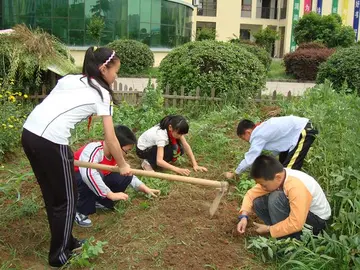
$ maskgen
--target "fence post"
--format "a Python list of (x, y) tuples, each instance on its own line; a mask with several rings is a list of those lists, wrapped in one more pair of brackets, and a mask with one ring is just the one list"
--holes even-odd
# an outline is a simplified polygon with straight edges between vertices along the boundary
[(215, 95), (215, 90), (213, 87), (211, 90), (211, 97), (210, 95), (212, 101), (213, 99), (214, 101)]
[[(187, 105), (190, 106), (192, 105), (192, 100), (190, 99), (187, 100)], [(188, 93), (188, 97), (191, 97), (192, 96), (190, 92)]]
[(173, 97), (172, 106), (175, 107), (176, 107), (177, 103), (177, 97), (178, 99), (177, 94), (177, 93), (175, 90), (173, 93)]
[(277, 97), (277, 93), (276, 90), (273, 91), (272, 100), (275, 101)]
[(196, 100), (195, 104), (198, 105), (199, 104), (200, 96), (200, 87), (198, 87), (200, 86), (196, 87)]
[(288, 92), (287, 96), (288, 100), (292, 100), (290, 99), (292, 98), (291, 91), (288, 91)]
[(256, 100), (257, 102), (261, 102), (262, 95), (261, 90), (259, 90)]
[[(168, 97), (165, 97), (165, 108), (168, 108), (169, 106), (169, 104)], [(165, 95), (169, 95), (169, 87), (170, 89), (169, 85), (166, 85), (165, 91)]]
[(180, 97), (181, 95), (180, 102), (180, 107), (183, 108), (184, 102), (184, 86), (182, 86), (180, 92), (181, 90)]

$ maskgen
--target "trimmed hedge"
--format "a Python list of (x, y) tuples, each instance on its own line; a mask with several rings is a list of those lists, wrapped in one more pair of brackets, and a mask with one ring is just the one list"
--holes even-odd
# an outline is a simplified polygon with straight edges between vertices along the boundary
[(327, 79), (331, 81), (332, 85), (336, 90), (340, 90), (346, 81), (348, 88), (356, 92), (360, 95), (360, 46), (356, 45), (356, 46), (338, 50), (324, 63), (319, 67), (319, 71), (317, 77), (317, 83), (323, 83)]
[(334, 49), (323, 48), (321, 49), (301, 49), (291, 53), (285, 55), (284, 60), (286, 71), (285, 73), (294, 75), (296, 79), (303, 80), (311, 80), (311, 81), (315, 80), (320, 64), (324, 62), (334, 53)]
[(119, 72), (119, 73), (132, 74), (136, 74), (141, 73), (145, 70), (153, 66), (154, 62), (154, 55), (150, 49), (147, 45), (135, 40), (130, 40), (123, 39), (119, 40), (115, 40), (106, 46), (116, 51), (116, 53), (119, 57), (121, 62), (121, 66)]
[(256, 45), (255, 46), (253, 45), (243, 43), (237, 44), (256, 56), (264, 66), (267, 71), (270, 69), (270, 64), (271, 66), (272, 59), (269, 53), (264, 49)]
[(265, 67), (267, 71), (269, 70), (272, 60), (272, 59), (269, 53), (263, 48), (257, 45), (256, 43), (249, 40), (243, 40), (236, 38), (234, 38), (228, 41), (231, 43), (236, 44), (240, 46), (256, 56)]
[(171, 89), (178, 92), (183, 85), (185, 89), (185, 93), (195, 93), (196, 87), (200, 87), (201, 93), (210, 95), (212, 87), (216, 90), (216, 95), (237, 98), (242, 98), (254, 96), (265, 86), (266, 72), (264, 67), (256, 56), (235, 44), (224, 42), (207, 40), (203, 41), (190, 42), (174, 49), (160, 63), (158, 82), (163, 90), (167, 84)]
[(308, 49), (319, 49), (326, 48), (326, 47), (323, 43), (317, 42), (306, 42), (308, 43), (303, 43), (298, 46), (297, 50)]

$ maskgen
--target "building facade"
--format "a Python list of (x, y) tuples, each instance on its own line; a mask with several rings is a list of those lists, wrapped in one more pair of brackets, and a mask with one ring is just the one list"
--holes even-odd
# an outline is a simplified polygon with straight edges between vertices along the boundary
[(325, 15), (336, 13), (342, 16), (344, 24), (352, 26), (357, 33), (359, 25), (359, 18), (360, 0), (0, 0), (0, 29), (10, 28), (18, 23), (25, 23), (33, 27), (40, 27), (53, 34), (69, 46), (78, 65), (82, 63), (84, 52), (89, 45), (93, 45), (94, 41), (87, 31), (91, 18), (95, 16), (100, 16), (104, 18), (105, 26), (101, 40), (101, 44), (106, 44), (116, 39), (127, 38), (138, 40), (147, 44), (152, 48), (155, 56), (155, 67), (172, 48), (194, 39), (198, 28), (216, 28), (217, 40), (226, 41), (236, 36), (242, 39), (254, 40), (253, 35), (259, 30), (268, 26), (280, 32), (281, 39), (275, 42), (273, 57), (281, 57), (286, 53), (295, 49), (292, 33), (294, 23), (306, 13), (312, 11)]
[(101, 44), (106, 44), (116, 39), (127, 38), (138, 40), (143, 42), (154, 48), (171, 48), (185, 43), (191, 40), (192, 30), (193, 6), (186, 2), (174, 0), (0, 0), (0, 29), (7, 29), (19, 23), (24, 23), (32, 27), (40, 27), (56, 36), (62, 41), (70, 46), (86, 46), (94, 44), (94, 41), (87, 31), (91, 18), (98, 16), (104, 18), (105, 26), (101, 40)]
[(323, 15), (328, 15), (332, 13), (337, 13), (342, 16), (344, 24), (352, 26), (356, 32), (359, 26), (359, 10), (360, 0), (198, 0), (198, 5), (194, 13), (194, 21), (196, 24), (196, 29), (206, 27), (216, 29), (217, 37), (218, 40), (227, 41), (235, 36), (244, 39), (253, 40), (253, 34), (263, 28), (268, 26), (280, 32), (281, 39), (276, 41), (273, 56), (277, 57), (281, 57), (286, 53), (295, 49), (294, 43), (292, 39), (292, 31), (294, 22), (296, 21), (307, 12), (313, 11)]

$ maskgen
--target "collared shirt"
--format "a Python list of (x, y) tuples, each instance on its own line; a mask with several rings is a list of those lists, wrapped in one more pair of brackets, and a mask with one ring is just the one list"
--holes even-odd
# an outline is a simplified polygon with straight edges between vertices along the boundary
[(256, 127), (253, 131), (250, 137), (250, 143), (251, 145), (249, 151), (245, 154), (245, 158), (241, 162), (235, 170), (236, 174), (240, 174), (250, 166), (261, 153), (264, 150), (271, 151), (276, 154), (286, 151), (291, 151), (297, 144), (299, 137), (309, 120), (310, 119), (290, 115), (292, 116), (277, 117), (273, 117)]
[[(271, 236), (276, 238), (288, 235), (302, 230), (307, 218), (309, 211), (324, 220), (329, 220), (331, 213), (331, 209), (328, 201), (319, 183), (311, 176), (303, 172), (285, 168), (286, 174), (282, 189), (289, 201), (290, 209), (289, 217), (282, 221), (271, 226), (270, 229)], [(270, 193), (269, 191), (264, 190), (259, 183), (247, 192), (243, 200), (240, 212), (241, 213), (245, 211), (249, 213), (253, 211), (253, 201), (257, 198)]]

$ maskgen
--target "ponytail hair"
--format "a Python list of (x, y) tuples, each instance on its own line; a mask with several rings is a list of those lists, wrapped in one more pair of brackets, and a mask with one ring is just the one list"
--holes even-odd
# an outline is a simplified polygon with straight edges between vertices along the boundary
[(165, 117), (160, 121), (160, 128), (164, 130), (164, 129), (168, 130), (169, 126), (170, 125), (171, 125), (173, 130), (177, 132), (179, 134), (187, 134), (189, 130), (189, 126), (186, 120), (183, 116), (179, 115), (169, 115)]
[(110, 86), (103, 78), (99, 69), (102, 65), (109, 66), (113, 65), (116, 61), (120, 61), (119, 57), (115, 53), (115, 51), (105, 47), (92, 47), (94, 46), (88, 48), (85, 55), (82, 72), (84, 76), (83, 78), (87, 76), (87, 81), (90, 86), (97, 91), (103, 101), (103, 96), (101, 91), (99, 87), (93, 83), (92, 79), (94, 79), (98, 84), (109, 92), (111, 96), (114, 103), (117, 104), (116, 100), (114, 98), (114, 93)]

